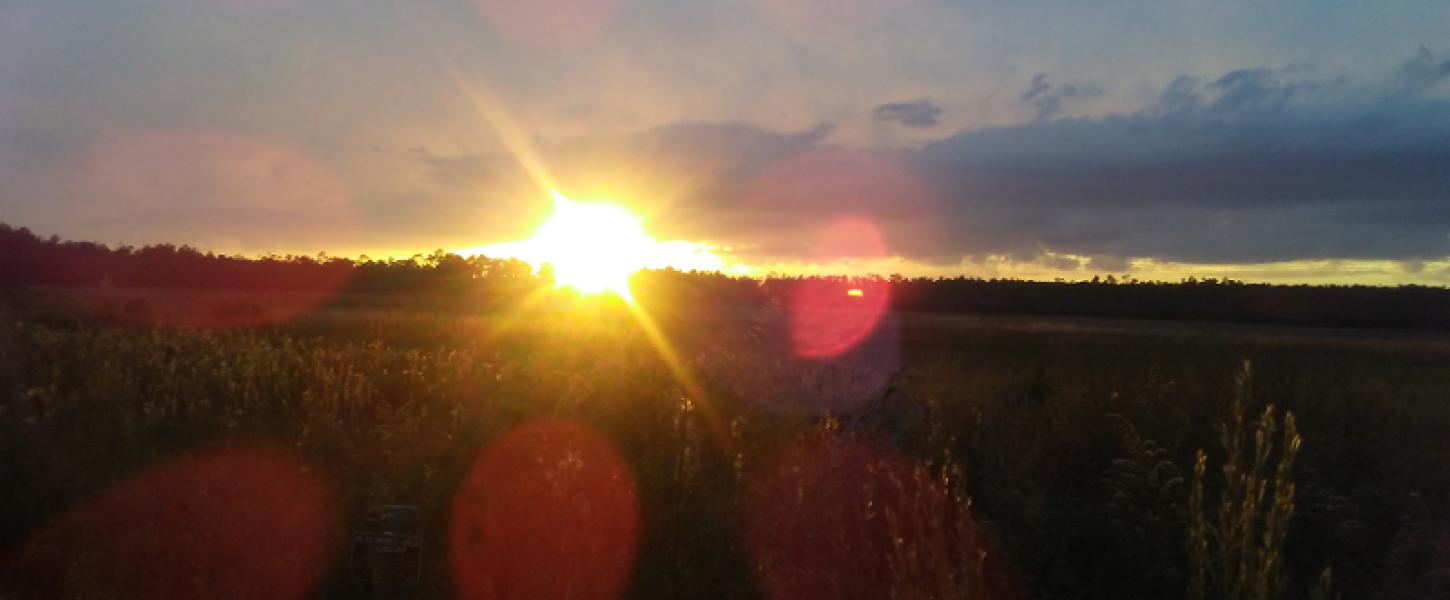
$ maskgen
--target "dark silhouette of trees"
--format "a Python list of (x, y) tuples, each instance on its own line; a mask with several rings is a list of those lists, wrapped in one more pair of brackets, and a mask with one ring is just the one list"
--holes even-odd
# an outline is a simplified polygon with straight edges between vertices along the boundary
[[(1326, 286), (1251, 284), (1228, 280), (1190, 278), (1174, 283), (1095, 277), (1090, 281), (1026, 281), (1014, 279), (869, 277), (811, 277), (773, 276), (760, 279), (666, 269), (639, 273), (633, 281), (637, 300), (662, 314), (755, 305), (789, 306), (792, 290), (805, 283), (838, 287), (843, 295), (853, 287), (890, 295), (891, 307), (902, 311), (1218, 321), (1349, 327), (1378, 327), (1450, 330), (1450, 289), (1421, 286), (1378, 287), (1355, 285)], [(171, 244), (110, 248), (101, 244), (41, 238), (29, 230), (0, 224), (0, 289), (26, 286), (320, 292), (358, 296), (389, 295), (470, 307), (499, 306), (552, 283), (549, 269), (535, 270), (519, 260), (460, 256), (440, 250), (406, 259), (382, 260), (293, 255), (252, 258), (216, 254)]]
[(1047, 282), (957, 278), (904, 280), (892, 286), (894, 307), (914, 311), (1219, 321), (1327, 326), (1450, 329), (1450, 289), (1421, 286), (1380, 287), (1357, 285), (1294, 285), (1250, 284), (1234, 281), (1209, 279), (1178, 282)]

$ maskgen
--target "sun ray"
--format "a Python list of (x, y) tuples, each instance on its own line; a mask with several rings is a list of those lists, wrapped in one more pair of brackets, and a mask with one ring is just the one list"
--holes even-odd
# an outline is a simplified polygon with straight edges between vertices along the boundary
[(420, 17), (410, 4), (398, 0), (392, 3), (395, 12), (412, 25), (418, 39), (431, 55), (443, 73), (464, 99), (489, 127), (503, 145), (505, 149), (524, 169), (540, 190), (550, 192), (557, 187), (544, 162), (534, 150), (529, 138), (519, 126), (501, 99), (486, 86), (465, 76), (452, 59), (439, 48), (436, 38), (428, 33), (419, 21)]
[[(699, 410), (713, 441), (728, 447), (730, 439), (708, 396), (657, 323), (635, 299), (629, 285), (629, 278), (643, 268), (678, 268), (721, 270), (725, 262), (703, 245), (681, 241), (660, 242), (649, 236), (638, 218), (619, 207), (603, 203), (587, 209), (558, 192), (554, 179), (502, 102), (484, 86), (471, 83), (431, 41), (426, 45), (445, 74), (539, 187), (550, 194), (556, 214), (530, 240), (480, 247), (482, 253), (525, 260), (538, 268), (548, 262), (555, 270), (556, 283), (573, 286), (585, 292), (610, 290), (619, 296), (675, 379)], [(510, 329), (519, 316), (545, 299), (545, 287), (530, 292), (496, 327), (494, 335)], [(599, 250), (613, 256), (598, 258)], [(602, 267), (604, 274), (597, 273), (593, 267)]]
[(640, 326), (646, 337), (699, 411), (713, 440), (722, 447), (730, 447), (730, 437), (724, 424), (706, 392), (696, 379), (657, 323), (639, 303), (626, 299), (625, 304)]
[(548, 297), (548, 289), (544, 287), (539, 287), (530, 291), (522, 298), (515, 302), (490, 321), (492, 325), (490, 336), (496, 338), (515, 328), (521, 319), (528, 316), (530, 312)]

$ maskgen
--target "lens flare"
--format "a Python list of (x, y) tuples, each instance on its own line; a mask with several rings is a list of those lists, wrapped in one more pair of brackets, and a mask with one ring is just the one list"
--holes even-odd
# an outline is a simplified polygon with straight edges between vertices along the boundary
[(540, 420), (524, 424), (489, 446), (470, 470), (454, 500), (450, 528), (450, 562), (455, 585), (462, 599), (526, 598), (567, 598), (608, 600), (619, 597), (629, 577), (635, 556), (639, 523), (639, 499), (633, 472), (607, 441), (580, 423), (557, 420)]
[(980, 589), (988, 583), (971, 566), (980, 559), (979, 535), (965, 501), (954, 496), (925, 469), (884, 448), (848, 439), (817, 441), (789, 449), (749, 480), (745, 501), (748, 547), (766, 597), (773, 599), (883, 598), (892, 597), (950, 597), (970, 586)]
[(136, 598), (306, 598), (326, 572), (334, 543), (336, 510), (328, 487), (302, 463), (282, 451), (265, 448), (214, 450), (178, 460), (137, 476), (72, 509), (30, 541), (15, 566), (23, 587), (17, 597), (54, 598), (88, 597), (103, 589), (105, 597)]
[[(872, 333), (889, 306), (889, 284), (871, 279), (858, 281), (814, 277), (796, 282), (790, 293), (788, 308), (791, 321), (791, 339), (797, 355), (809, 358), (824, 358), (839, 355), (854, 347)], [(870, 221), (858, 217), (838, 220), (826, 227), (813, 246), (813, 255), (828, 259), (885, 256), (885, 246), (878, 231)]]
[(746, 186), (740, 201), (741, 227), (754, 231), (808, 231), (812, 225), (826, 223), (837, 229), (856, 228), (861, 236), (827, 231), (813, 239), (810, 235), (794, 235), (784, 240), (767, 236), (763, 241), (781, 254), (766, 258), (783, 272), (840, 273), (864, 274), (875, 268), (885, 268), (904, 254), (928, 253), (939, 247), (948, 234), (941, 217), (944, 213), (934, 186), (917, 171), (885, 153), (833, 149), (799, 153), (771, 163)]

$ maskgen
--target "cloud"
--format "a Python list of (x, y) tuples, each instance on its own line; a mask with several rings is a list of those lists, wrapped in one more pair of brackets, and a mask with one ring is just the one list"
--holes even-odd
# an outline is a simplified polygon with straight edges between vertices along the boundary
[(1103, 95), (1104, 91), (1099, 85), (1084, 83), (1075, 83), (1063, 85), (1053, 85), (1047, 81), (1047, 73), (1037, 73), (1032, 79), (1027, 90), (1018, 97), (1019, 102), (1033, 109), (1036, 120), (1041, 121), (1057, 116), (1067, 105), (1080, 100), (1095, 98)]
[[(968, 129), (909, 150), (846, 148), (830, 143), (830, 125), (782, 133), (745, 123), (678, 123), (633, 134), (547, 140), (538, 147), (567, 190), (589, 197), (590, 185), (641, 202), (666, 237), (704, 240), (733, 247), (744, 258), (784, 261), (800, 250), (803, 234), (835, 218), (863, 217), (878, 226), (891, 254), (922, 263), (947, 266), (986, 256), (1059, 267), (1086, 264), (1088, 269), (1121, 272), (1139, 258), (1178, 264), (1250, 264), (1302, 260), (1437, 260), (1450, 252), (1450, 100), (1422, 75), (1437, 72), (1446, 59), (1422, 52), (1365, 80), (1315, 76), (1296, 68), (1235, 69), (1214, 77), (1180, 76), (1167, 81), (1153, 99), (1137, 109), (1092, 117), (1050, 118), (1009, 126)], [(502, 177), (506, 157), (469, 159), (491, 178)], [(1041, 78), (1028, 98), (1073, 97)]]
[(942, 108), (926, 99), (888, 103), (877, 106), (872, 113), (873, 119), (883, 122), (898, 122), (908, 127), (921, 128), (933, 127), (939, 124), (939, 117), (942, 112)]
[[(800, 247), (802, 232), (839, 217), (865, 217), (879, 228), (891, 254), (927, 264), (957, 265), (966, 257), (1001, 256), (1016, 261), (1049, 264), (1054, 256), (1077, 256), (1092, 269), (1122, 271), (1138, 258), (1177, 263), (1261, 263), (1301, 260), (1435, 260), (1450, 253), (1450, 102), (1434, 85), (1406, 86), (1406, 72), (1435, 72), (1445, 59), (1421, 53), (1366, 80), (1313, 76), (1298, 68), (1232, 70), (1215, 77), (1179, 76), (1165, 83), (1155, 98), (1138, 109), (1085, 118), (1050, 118), (1009, 126), (968, 129), (909, 150), (853, 149), (831, 145), (828, 126), (792, 132), (774, 132), (744, 123), (682, 123), (632, 135), (556, 140), (543, 147), (552, 165), (585, 181), (637, 164), (659, 181), (688, 181), (690, 185), (662, 188), (657, 182), (638, 189), (669, 189), (670, 203), (653, 212), (674, 235), (730, 245), (749, 258), (786, 260)], [(1062, 92), (1043, 78), (1028, 100), (1083, 95)]]
[[(951, 193), (953, 214), (963, 251), (1037, 252), (1042, 249), (1088, 256), (1153, 257), (1192, 262), (1249, 262), (1326, 258), (1394, 258), (1450, 255), (1450, 100), (1425, 83), (1425, 73), (1438, 73), (1443, 60), (1421, 52), (1388, 75), (1359, 84), (1339, 78), (1311, 78), (1294, 69), (1242, 69), (1208, 80), (1183, 76), (1166, 85), (1156, 100), (1140, 110), (1091, 118), (1052, 119), (1012, 126), (964, 131), (921, 148), (910, 159)], [(1418, 84), (1406, 86), (1406, 73)]]
[(1043, 255), (1035, 258), (1035, 261), (1050, 269), (1062, 271), (1071, 271), (1076, 270), (1082, 267), (1081, 261), (1073, 257), (1067, 256), (1062, 256), (1044, 253)]
[[(467, 2), (435, 6), (422, 29), (437, 46), (397, 32), (391, 11), (335, 11), (330, 3), (283, 3), (296, 27), (265, 27), (268, 14), (167, 10), (168, 1), (101, 9), (64, 3), (24, 3), (0, 15), (0, 44), (0, 211), (7, 220), (71, 237), (126, 242), (254, 240), (270, 249), (418, 249), (473, 246), (525, 232), (549, 203), (515, 158), (500, 151), (495, 133), (433, 65), (438, 47), (505, 101), (561, 189), (582, 198), (609, 197), (637, 205), (662, 237), (710, 241), (756, 256), (791, 257), (805, 232), (837, 217), (869, 217), (895, 256), (955, 266), (965, 257), (1012, 266), (1028, 261), (1050, 266), (1145, 264), (1141, 259), (1198, 263), (1357, 259), (1421, 262), (1437, 273), (1450, 243), (1450, 55), (1423, 48), (1397, 59), (1383, 40), (1439, 39), (1427, 5), (1394, 5), (1395, 26), (1370, 37), (1359, 14), (1333, 18), (1333, 35), (1294, 37), (1293, 18), (1265, 19), (1259, 11), (1237, 11), (1221, 24), (1202, 23), (1176, 4), (1132, 12), (1062, 10), (1046, 36), (1005, 35), (1027, 8), (975, 10), (929, 5), (850, 31), (851, 40), (780, 34), (764, 10), (736, 11), (731, 4), (620, 12), (582, 52), (537, 51), (489, 34), (490, 22)], [(880, 127), (914, 127), (912, 149), (872, 148)], [(924, 87), (953, 110), (952, 122), (987, 123), (952, 133), (942, 130), (943, 107), (921, 96)], [(1201, 52), (1225, 38), (1240, 44), (1233, 54)], [(1350, 69), (1343, 74), (1314, 72), (1317, 61)], [(1292, 68), (1265, 66), (1280, 61), (1309, 61)], [(1009, 63), (1042, 65), (1023, 73)]]
[[(382, 206), (393, 214), (384, 220), (395, 227), (414, 227), (435, 234), (461, 230), (495, 241), (527, 233), (528, 227), (542, 218), (551, 205), (543, 186), (550, 185), (575, 200), (623, 202), (636, 211), (652, 215), (651, 232), (669, 239), (716, 240), (722, 235), (737, 241), (749, 238), (746, 224), (754, 219), (746, 208), (749, 183), (775, 165), (822, 147), (834, 128), (830, 123), (795, 131), (776, 132), (738, 122), (681, 122), (632, 133), (533, 140), (529, 150), (547, 170), (548, 182), (537, 181), (512, 154), (496, 151), (445, 151), (419, 145), (400, 150), (378, 147), (373, 153), (417, 174), (408, 200)], [(455, 198), (464, 194), (481, 200), (471, 214), (461, 214), (443, 205), (424, 212), (419, 204), (439, 195)], [(450, 215), (449, 223), (430, 223), (419, 212)], [(477, 245), (479, 241), (449, 238), (441, 241), (454, 247)], [(782, 221), (760, 225), (774, 235)]]
[(1428, 49), (1422, 46), (1413, 57), (1405, 62), (1399, 70), (1399, 75), (1407, 91), (1411, 93), (1420, 93), (1434, 88), (1443, 82), (1450, 78), (1450, 59), (1439, 59)]
[(1108, 256), (1095, 256), (1090, 259), (1086, 266), (1087, 270), (1099, 272), (1124, 272), (1128, 270), (1130, 265), (1128, 260), (1122, 257)]

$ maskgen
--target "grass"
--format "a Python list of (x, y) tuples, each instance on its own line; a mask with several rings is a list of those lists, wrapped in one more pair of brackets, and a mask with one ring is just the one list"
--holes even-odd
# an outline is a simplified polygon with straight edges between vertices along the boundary
[[(1246, 436), (1250, 426), (1244, 422), (1243, 400), (1251, 370), (1246, 361), (1238, 382), (1239, 391), (1222, 428), (1222, 445), (1225, 452), (1217, 527), (1211, 527), (1203, 505), (1207, 458), (1202, 449), (1197, 453), (1189, 504), (1188, 544), (1190, 578), (1188, 598), (1196, 600), (1208, 597), (1209, 582), (1216, 583), (1214, 597), (1251, 600), (1270, 600), (1284, 596), (1286, 585), (1283, 575), (1283, 548), (1295, 507), (1295, 487), (1292, 470), (1302, 443), (1293, 413), (1284, 413), (1282, 431), (1277, 427), (1274, 405), (1267, 406), (1253, 426), (1253, 449), (1247, 446)], [(1210, 551), (1218, 558), (1210, 576)], [(1274, 437), (1283, 435), (1276, 447)], [(1271, 461), (1276, 465), (1269, 471)]]
[[(127, 317), (126, 298), (84, 313), (43, 298), (0, 319), (0, 481), (0, 548), (10, 548), (4, 594), (29, 597), (33, 543), (54, 523), (118, 486), (198, 452), (263, 445), (300, 461), (332, 491), (336, 537), (356, 528), (377, 504), (418, 504), (426, 547), (421, 593), (432, 598), (455, 594), (447, 554), (452, 502), (480, 454), (519, 425), (543, 418), (578, 422), (607, 441), (634, 479), (641, 523), (624, 594), (636, 598), (757, 597), (798, 584), (790, 573), (830, 570), (847, 592), (871, 589), (898, 598), (1036, 597), (1040, 598), (1207, 597), (1419, 597), (1442, 592), (1440, 534), (1450, 528), (1450, 404), (1450, 342), (1431, 337), (1080, 320), (901, 316), (885, 334), (833, 362), (804, 361), (781, 352), (785, 316), (767, 311), (669, 317), (660, 323), (698, 387), (685, 385), (620, 307), (553, 307), (517, 316), (335, 305), (282, 323), (225, 322), (210, 328), (159, 326)], [(334, 542), (313, 590), (322, 596), (351, 597), (345, 550)], [(922, 418), (815, 408), (853, 406), (885, 395)], [(863, 572), (880, 588), (848, 586)]]

